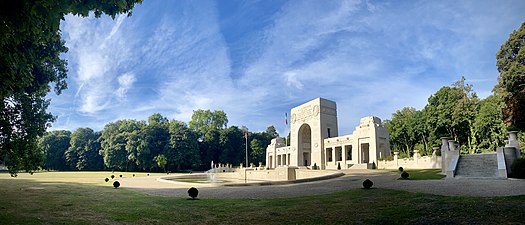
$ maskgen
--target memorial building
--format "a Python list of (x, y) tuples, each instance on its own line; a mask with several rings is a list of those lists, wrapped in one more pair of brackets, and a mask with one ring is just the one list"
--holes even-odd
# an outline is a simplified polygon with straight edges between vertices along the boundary
[(382, 124), (380, 118), (373, 116), (369, 116), (362, 118), (353, 133), (349, 135), (339, 136), (338, 132), (337, 111), (336, 103), (326, 99), (318, 98), (296, 107), (291, 110), (290, 132), (290, 146), (286, 146), (284, 140), (279, 138), (273, 139), (266, 151), (266, 167), (273, 168), (284, 166), (304, 167), (312, 169), (337, 169), (339, 165), (343, 169), (363, 169), (372, 168), (377, 165), (378, 160), (386, 157), (390, 155), (389, 137), (386, 129)]

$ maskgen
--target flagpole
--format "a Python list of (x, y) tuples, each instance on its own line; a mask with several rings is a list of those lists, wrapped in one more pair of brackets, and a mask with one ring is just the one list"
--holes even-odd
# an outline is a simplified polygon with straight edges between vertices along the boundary
[(285, 137), (285, 146), (289, 146), (287, 145), (287, 141), (288, 131), (287, 133), (288, 129), (288, 119), (287, 112), (285, 112), (285, 132), (284, 137), (285, 135), (284, 139)]

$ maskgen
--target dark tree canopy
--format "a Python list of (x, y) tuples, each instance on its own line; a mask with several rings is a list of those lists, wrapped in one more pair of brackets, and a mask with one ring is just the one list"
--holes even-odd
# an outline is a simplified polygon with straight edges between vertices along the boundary
[(46, 134), (39, 139), (39, 145), (45, 157), (45, 163), (43, 167), (44, 169), (53, 170), (65, 170), (69, 169), (66, 163), (65, 158), (65, 153), (70, 146), (70, 140), (71, 132), (64, 130), (58, 130), (56, 131), (46, 132)]
[(67, 68), (67, 61), (60, 58), (60, 54), (67, 52), (59, 27), (65, 15), (70, 14), (86, 17), (92, 11), (97, 18), (106, 13), (114, 18), (117, 14), (124, 13), (131, 15), (131, 8), (142, 0), (109, 0), (105, 1), (93, 0), (74, 1), (56, 0), (18, 0), (16, 1), (0, 1), (0, 143), (0, 160), (4, 161), (12, 174), (21, 169), (32, 170), (39, 166), (42, 156), (36, 148), (37, 137), (42, 136), (54, 117), (46, 111), (50, 101), (44, 98), (51, 89), (50, 83), (54, 83), (54, 91), (58, 94), (66, 88)]
[(497, 87), (506, 106), (503, 111), (504, 120), (507, 126), (523, 131), (525, 131), (525, 47), (525, 23), (523, 23), (520, 28), (512, 33), (509, 38), (501, 47), (496, 56), (497, 60), (497, 67), (500, 74), (498, 80), (499, 82)]

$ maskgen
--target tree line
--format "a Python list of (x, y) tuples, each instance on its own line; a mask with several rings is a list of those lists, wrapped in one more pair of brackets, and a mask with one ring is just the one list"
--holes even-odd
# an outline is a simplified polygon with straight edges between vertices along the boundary
[(476, 153), (494, 151), (498, 147), (503, 146), (507, 128), (503, 120), (502, 111), (504, 104), (500, 96), (492, 95), (484, 99), (480, 100), (469, 84), (465, 84), (465, 77), (451, 86), (444, 86), (428, 98), (428, 102), (422, 110), (406, 107), (392, 114), (392, 119), (385, 121), (390, 137), (392, 151), (399, 151), (401, 155), (410, 156), (414, 150), (419, 150), (421, 154), (426, 155), (432, 154), (432, 148), (441, 145), (441, 137), (448, 137), (458, 142), (462, 153)]
[(256, 164), (265, 162), (265, 151), (272, 138), (279, 137), (274, 127), (270, 126), (263, 132), (249, 132), (247, 128), (234, 126), (227, 127), (228, 119), (224, 111), (195, 110), (189, 124), (175, 120), (170, 120), (157, 113), (150, 116), (147, 121), (141, 120), (120, 120), (106, 124), (100, 132), (96, 132), (89, 128), (79, 128), (73, 132), (62, 130), (48, 132), (39, 139), (37, 147), (40, 151), (39, 161), (36, 166), (50, 170), (109, 170), (132, 171), (161, 171), (206, 170), (210, 168), (211, 162), (218, 163), (230, 163), (234, 165), (238, 165), (245, 162), (246, 134), (248, 146), (249, 162)]
[(496, 56), (496, 65), (500, 74), (498, 78), (498, 82), (493, 89), (493, 94), (484, 99), (480, 100), (470, 84), (466, 84), (464, 77), (452, 85), (443, 87), (428, 98), (428, 102), (422, 110), (406, 107), (393, 113), (392, 119), (384, 122), (390, 134), (391, 147), (393, 151), (399, 151), (402, 156), (411, 156), (414, 150), (418, 150), (423, 154), (432, 154), (432, 147), (439, 146), (441, 137), (448, 137), (458, 142), (462, 153), (475, 153), (495, 151), (497, 147), (503, 146), (507, 135), (507, 131), (521, 131), (518, 135), (521, 146), (525, 146), (525, 90), (525, 22), (520, 28), (512, 33), (509, 38), (501, 47)]
[[(8, 167), (10, 173), (14, 175), (20, 170), (31, 170), (44, 163), (39, 144), (49, 133), (45, 133), (55, 119), (47, 110), (50, 103), (46, 96), (53, 89), (56, 94), (67, 88), (67, 61), (59, 57), (68, 50), (61, 37), (60, 24), (66, 14), (71, 14), (86, 17), (92, 12), (97, 18), (104, 14), (114, 17), (119, 14), (127, 14), (131, 16), (133, 7), (142, 0), (111, 0), (103, 2), (93, 1), (56, 1), (18, 0), (20, 1), (0, 1), (0, 61), (0, 161)], [(476, 118), (489, 111), (481, 112), (484, 104), (501, 99), (504, 104), (502, 111), (504, 124), (508, 129), (525, 130), (525, 26), (525, 22), (519, 29), (513, 32), (498, 52), (496, 65), (500, 73), (495, 93), (498, 99), (482, 100), (475, 104), (475, 109), (467, 120), (456, 119), (452, 125), (447, 127), (437, 114), (431, 114), (433, 105), (443, 102), (437, 97), (429, 101), (429, 109), (419, 113), (412, 109), (402, 110), (404, 114), (419, 114), (426, 117), (425, 126), (411, 126), (411, 128), (399, 128), (399, 132), (393, 136), (393, 148), (409, 152), (418, 144), (427, 149), (435, 143), (436, 137), (444, 133), (456, 139), (469, 151), (478, 146), (482, 149), (500, 140), (497, 132), (490, 130), (492, 126), (481, 129), (475, 128)], [(151, 124), (139, 121), (137, 134), (140, 139), (133, 136), (123, 144), (119, 138), (103, 144), (102, 132), (93, 132), (87, 128), (75, 134), (65, 131), (57, 132), (58, 140), (70, 138), (70, 144), (75, 144), (75, 153), (69, 153), (69, 169), (73, 164), (75, 169), (93, 166), (90, 162), (89, 153), (98, 156), (93, 149), (118, 142), (116, 149), (134, 149), (136, 154), (127, 155), (135, 164), (150, 156), (156, 157), (156, 163), (166, 161), (166, 165), (175, 166), (175, 162), (167, 159), (174, 154), (165, 149), (161, 150), (167, 155), (147, 151), (154, 146), (159, 146), (170, 141), (159, 139), (157, 143), (143, 129), (153, 132), (159, 131)], [(238, 128), (232, 128), (229, 134), (223, 134), (227, 128), (223, 127), (218, 131), (200, 132), (196, 135), (204, 135), (203, 142), (198, 142), (200, 164), (206, 163), (210, 158), (218, 159), (224, 154), (214, 150), (203, 149), (206, 144), (220, 143), (230, 147), (234, 139), (223, 138), (229, 135), (238, 135)], [(114, 156), (112, 150), (108, 150), (108, 156), (104, 155), (103, 160), (114, 161), (123, 158), (121, 150)], [(154, 164), (147, 160), (147, 164), (135, 165), (139, 168), (151, 168)], [(396, 135), (408, 137), (406, 140), (396, 139)], [(195, 149), (194, 143), (187, 142), (189, 148)], [(206, 151), (213, 152), (212, 156), (201, 154)], [(479, 135), (495, 135), (487, 139)], [(462, 112), (458, 111), (452, 114), (459, 117)], [(438, 106), (434, 113), (443, 111)], [(191, 125), (182, 126), (193, 130)], [(84, 136), (91, 141), (81, 140)], [(439, 128), (428, 126), (437, 124)], [(393, 117), (391, 126), (396, 123)], [(475, 100), (463, 103), (471, 104)], [(261, 151), (253, 147), (252, 151)]]

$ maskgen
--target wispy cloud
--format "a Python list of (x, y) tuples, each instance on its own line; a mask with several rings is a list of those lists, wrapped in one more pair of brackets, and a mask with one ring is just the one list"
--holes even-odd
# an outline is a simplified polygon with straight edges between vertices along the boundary
[(155, 112), (187, 122), (195, 109), (225, 110), (232, 125), (245, 125), (254, 130), (262, 130), (269, 125), (276, 125), (279, 130), (284, 131), (283, 113), (296, 105), (318, 97), (327, 98), (338, 102), (340, 135), (351, 132), (361, 116), (376, 115), (386, 119), (396, 110), (406, 106), (420, 108), (424, 106), (428, 97), (442, 86), (451, 84), (462, 75), (475, 84), (475, 90), (486, 96), (496, 81), (494, 54), (512, 30), (517, 28), (523, 20), (524, 3), (519, 1), (499, 2), (484, 1), (468, 2), (447, 1), (439, 2), (403, 2), (397, 3), (353, 0), (343, 1), (310, 1), (230, 3), (210, 1), (161, 3), (152, 1), (137, 6), (132, 17), (120, 16), (113, 20), (108, 17), (98, 19), (67, 16), (61, 27), (69, 50), (65, 56), (70, 62), (69, 92), (53, 98), (52, 109), (60, 116), (55, 126), (75, 128), (81, 126), (90, 126), (99, 130), (107, 122), (127, 118), (144, 119)]
[(127, 91), (131, 88), (133, 84), (136, 80), (135, 75), (134, 75), (130, 73), (125, 73), (117, 78), (119, 86), (119, 87), (116, 92), (117, 96), (121, 99), (125, 98), (126, 96)]
[(126, 91), (132, 84), (130, 75), (122, 75), (125, 77), (118, 77), (117, 73), (124, 68), (123, 64), (128, 63), (125, 58), (130, 54), (125, 43), (126, 39), (119, 30), (126, 17), (121, 15), (114, 21), (108, 18), (103, 18), (97, 21), (91, 17), (86, 19), (68, 15), (61, 28), (68, 31), (66, 37), (66, 44), (70, 49), (69, 56), (73, 62), (71, 73), (72, 77), (72, 81), (77, 85), (71, 85), (77, 89), (75, 96), (79, 98), (79, 105), (77, 110), (82, 113), (92, 114), (104, 110), (113, 105), (116, 96), (123, 98)]

